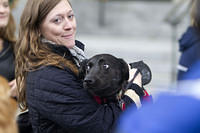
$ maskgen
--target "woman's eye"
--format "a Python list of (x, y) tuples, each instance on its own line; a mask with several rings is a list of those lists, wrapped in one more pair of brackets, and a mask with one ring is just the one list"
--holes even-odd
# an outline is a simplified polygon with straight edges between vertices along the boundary
[(107, 64), (105, 64), (103, 65), (104, 69), (108, 69), (109, 67), (109, 65)]
[(5, 7), (9, 7), (9, 4), (8, 3), (4, 3), (3, 6)]
[(75, 16), (72, 14), (73, 15), (69, 15), (68, 18), (71, 19)]
[(62, 22), (62, 17), (58, 17), (54, 19), (53, 22), (57, 24)]

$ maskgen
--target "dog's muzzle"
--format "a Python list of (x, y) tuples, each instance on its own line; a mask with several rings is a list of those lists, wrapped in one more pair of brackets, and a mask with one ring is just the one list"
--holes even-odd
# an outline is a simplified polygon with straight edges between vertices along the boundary
[(93, 86), (94, 86), (95, 82), (95, 80), (93, 79), (86, 79), (88, 78), (84, 79), (84, 80), (83, 84), (84, 88), (89, 88)]

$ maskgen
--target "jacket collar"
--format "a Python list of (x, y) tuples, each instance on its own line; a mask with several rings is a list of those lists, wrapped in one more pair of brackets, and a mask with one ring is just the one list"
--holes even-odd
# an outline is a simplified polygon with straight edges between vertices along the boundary
[(85, 59), (86, 59), (84, 52), (83, 53), (84, 48), (84, 44), (83, 44), (79, 41), (76, 40), (75, 42), (75, 46), (71, 49), (68, 48), (62, 45), (58, 45), (51, 41), (47, 40), (43, 38), (42, 39), (41, 41), (47, 45), (51, 50), (53, 52), (65, 58), (73, 61), (78, 67), (80, 66), (80, 62), (81, 62)]
[[(66, 47), (62, 45), (58, 45), (55, 43), (44, 38), (42, 38), (41, 41), (46, 44), (48, 45), (48, 46), (52, 51), (53, 52), (58, 54), (62, 56), (66, 54), (67, 51), (68, 55), (70, 53), (71, 55), (70, 49), (69, 49)], [(77, 40), (75, 40), (75, 47), (78, 47), (78, 49), (81, 49), (79, 50), (84, 51), (84, 44)]]
[(200, 42), (200, 38), (199, 34), (200, 34), (198, 30), (195, 28), (191, 26), (189, 27), (188, 27), (187, 31), (184, 33), (179, 41), (180, 47), (179, 45), (179, 50), (182, 51), (184, 51), (194, 45), (199, 43)]

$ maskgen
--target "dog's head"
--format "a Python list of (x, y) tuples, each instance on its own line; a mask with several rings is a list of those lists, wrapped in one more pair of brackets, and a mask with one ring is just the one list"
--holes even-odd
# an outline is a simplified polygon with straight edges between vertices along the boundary
[(94, 56), (87, 60), (85, 60), (81, 63), (80, 72), (82, 76), (83, 80), (83, 84), (84, 88), (88, 89), (92, 94), (105, 98), (112, 97), (110, 96), (114, 96), (123, 88), (125, 88), (125, 86), (127, 83), (129, 76), (129, 70), (128, 65), (123, 59), (117, 58), (111, 55), (107, 54), (101, 54)]

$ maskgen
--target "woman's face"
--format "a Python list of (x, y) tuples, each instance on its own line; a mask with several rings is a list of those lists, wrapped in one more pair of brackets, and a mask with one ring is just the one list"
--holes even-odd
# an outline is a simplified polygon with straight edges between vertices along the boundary
[(41, 33), (46, 39), (54, 42), (60, 45), (63, 45), (67, 47), (68, 48), (72, 48), (75, 44), (76, 25), (76, 22), (73, 11), (70, 5), (67, 1), (68, 0), (61, 0), (48, 14), (40, 26), (41, 32)]
[(7, 26), (9, 18), (10, 10), (9, 4), (8, 0), (0, 0), (0, 28), (3, 27)]

